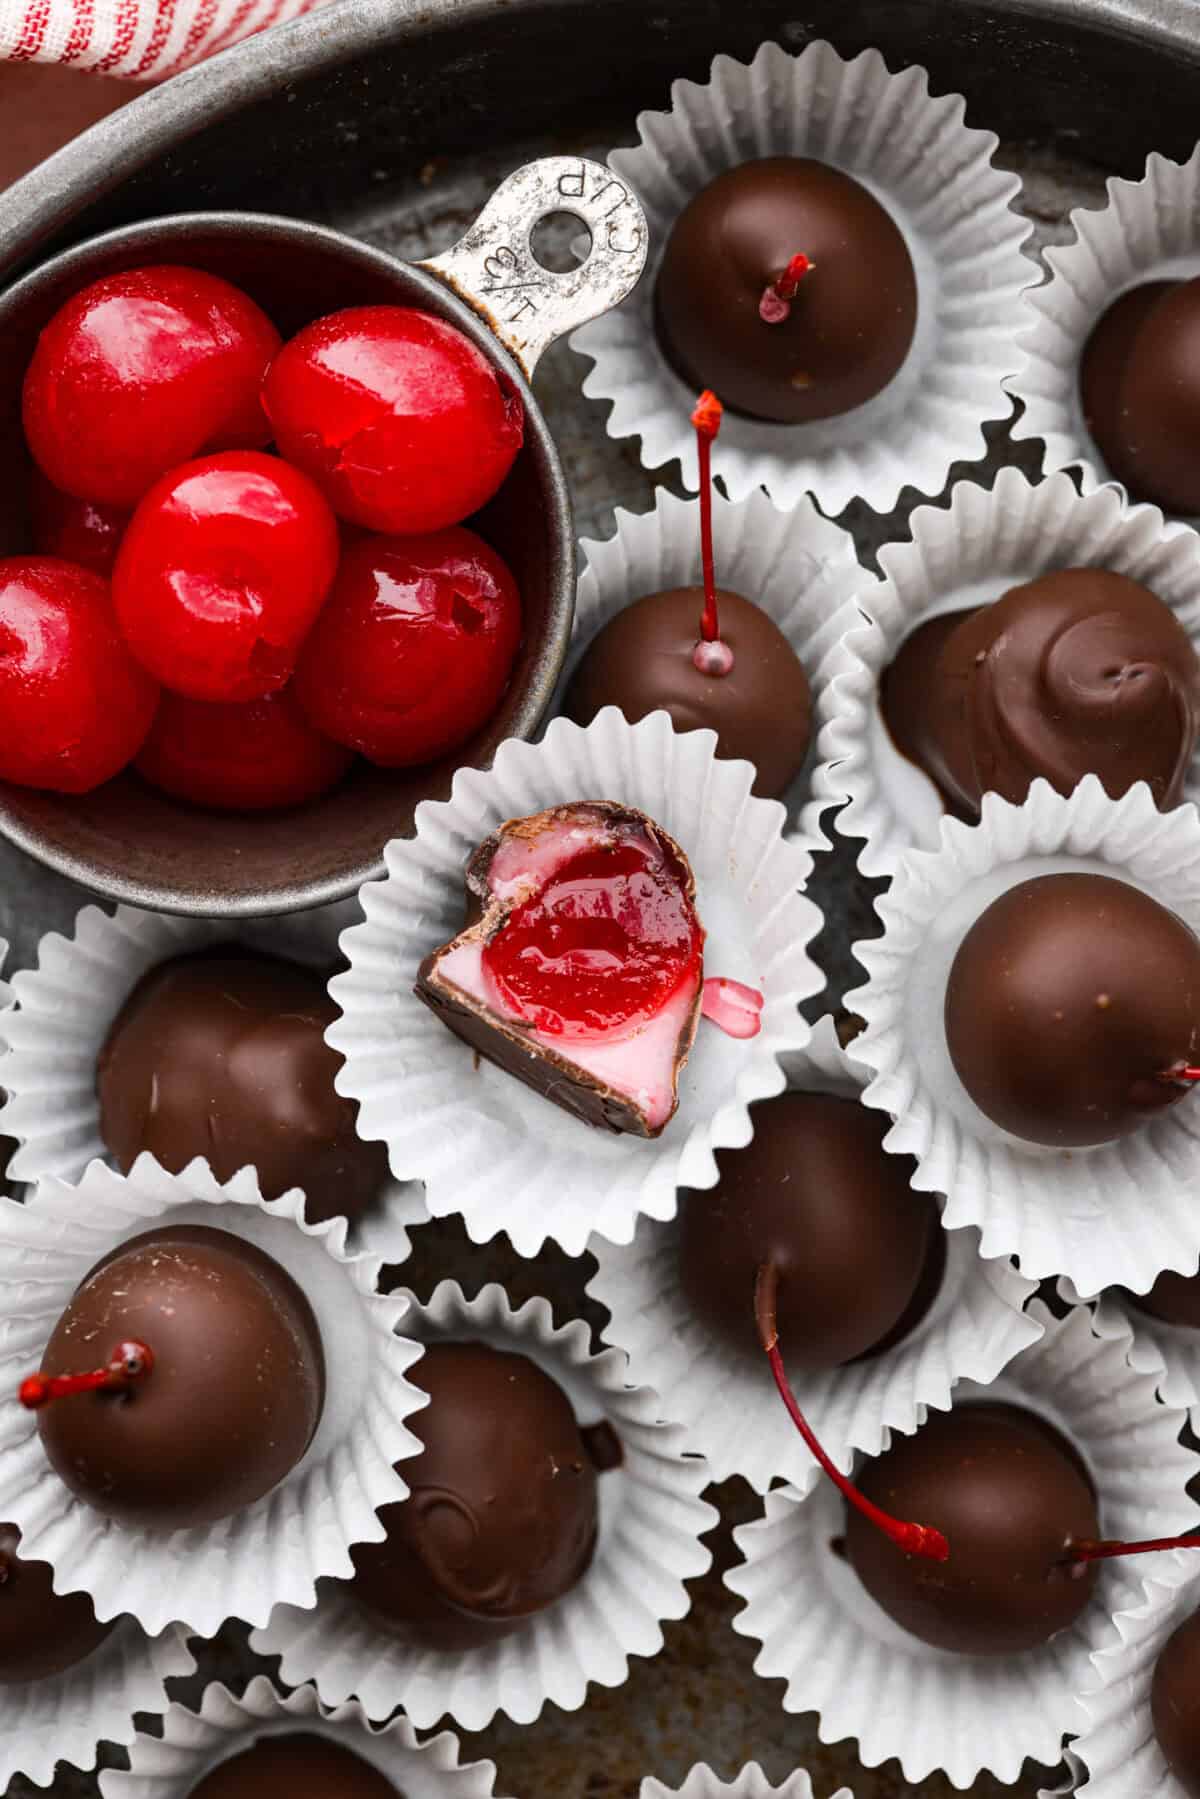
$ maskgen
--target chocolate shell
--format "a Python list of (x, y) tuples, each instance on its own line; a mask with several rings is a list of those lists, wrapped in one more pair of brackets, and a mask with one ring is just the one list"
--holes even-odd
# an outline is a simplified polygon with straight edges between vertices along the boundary
[(19, 1552), (20, 1534), (15, 1524), (0, 1524), (0, 1686), (29, 1682), (59, 1674), (89, 1656), (115, 1627), (116, 1620), (97, 1622), (90, 1597), (84, 1593), (55, 1594), (53, 1587), (53, 1570), (47, 1562), (23, 1557)]
[(1080, 396), (1086, 424), (1111, 471), (1135, 499), (1154, 502), (1166, 510), (1194, 516), (1200, 506), (1200, 280), (1148, 282), (1121, 295), (1103, 315), (1084, 348), (1080, 371)]
[(1194, 1613), (1177, 1627), (1158, 1656), (1151, 1685), (1151, 1716), (1155, 1735), (1173, 1776), (1190, 1799), (1200, 1799), (1200, 1613)]
[(391, 1781), (361, 1757), (324, 1736), (311, 1733), (270, 1734), (216, 1766), (189, 1791), (188, 1799), (403, 1799)]
[(423, 961), (414, 990), (447, 1027), (479, 1053), (564, 1110), (593, 1127), (650, 1138), (659, 1136), (678, 1106), (678, 1079), (695, 1037), (702, 991), (702, 960), (652, 1019), (607, 1041), (564, 1044), (503, 1008), (484, 971), (483, 953), (523, 904), (537, 897), (571, 855), (588, 847), (618, 847), (633, 842), (645, 845), (674, 883), (694, 919), (695, 881), (683, 852), (670, 836), (643, 812), (608, 801), (581, 801), (505, 823), (474, 851), (466, 867), (466, 927)]

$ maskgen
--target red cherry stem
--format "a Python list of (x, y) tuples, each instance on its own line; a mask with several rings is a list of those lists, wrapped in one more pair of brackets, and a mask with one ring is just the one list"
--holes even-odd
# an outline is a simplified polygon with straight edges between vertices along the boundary
[(1179, 1064), (1163, 1071), (1158, 1077), (1162, 1082), (1189, 1085), (1200, 1082), (1200, 1066)]
[(848, 1501), (903, 1552), (939, 1562), (949, 1560), (950, 1550), (946, 1537), (935, 1528), (897, 1520), (867, 1499), (833, 1463), (811, 1430), (790, 1387), (784, 1367), (778, 1339), (777, 1318), (778, 1271), (772, 1263), (759, 1267), (755, 1285), (755, 1318), (761, 1345), (767, 1356), (779, 1393), (790, 1416), (808, 1448), (822, 1469)]
[(1072, 1544), (1064, 1560), (1069, 1563), (1084, 1563), (1139, 1554), (1200, 1547), (1200, 1534), (1179, 1537), (1131, 1542), (1108, 1540), (1083, 1540)]
[(67, 1375), (49, 1376), (39, 1372), (23, 1380), (18, 1391), (19, 1402), (27, 1409), (36, 1410), (57, 1399), (95, 1390), (124, 1388), (149, 1375), (154, 1365), (154, 1355), (148, 1345), (136, 1340), (128, 1340), (115, 1345), (107, 1366), (91, 1372)]
[(789, 316), (792, 302), (795, 298), (801, 281), (812, 269), (814, 265), (804, 253), (797, 253), (791, 257), (782, 274), (765, 288), (759, 304), (760, 318), (766, 323), (774, 325), (784, 322)]
[(723, 405), (711, 390), (704, 390), (690, 418), (697, 437), (702, 568), (705, 599), (701, 623), (701, 637), (706, 642), (715, 642), (720, 638), (716, 598), (713, 537), (711, 474), (711, 445), (719, 433), (723, 416)]

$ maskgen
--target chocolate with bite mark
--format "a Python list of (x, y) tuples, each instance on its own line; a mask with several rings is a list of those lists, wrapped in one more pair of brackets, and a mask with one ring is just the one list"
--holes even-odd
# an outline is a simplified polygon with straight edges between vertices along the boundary
[(472, 992), (446, 974), (446, 959), (461, 949), (479, 953), (503, 929), (512, 913), (539, 888), (537, 877), (505, 883), (510, 890), (498, 897), (490, 881), (494, 860), (502, 849), (518, 858), (528, 849), (531, 870), (539, 848), (554, 834), (576, 830), (609, 836), (616, 842), (629, 837), (649, 842), (676, 876), (687, 906), (694, 911), (695, 882), (683, 851), (665, 831), (642, 812), (610, 801), (587, 801), (558, 807), (504, 824), (475, 849), (466, 868), (466, 921), (464, 930), (426, 958), (419, 969), (415, 992), (449, 1029), (487, 1059), (563, 1109), (593, 1127), (645, 1137), (658, 1136), (676, 1107), (678, 1078), (694, 1042), (701, 1001), (701, 980), (682, 1012), (668, 1067), (671, 1108), (660, 1123), (655, 1123), (637, 1094), (621, 1092), (609, 1081), (593, 1073), (523, 1021), (503, 1015), (485, 994)]

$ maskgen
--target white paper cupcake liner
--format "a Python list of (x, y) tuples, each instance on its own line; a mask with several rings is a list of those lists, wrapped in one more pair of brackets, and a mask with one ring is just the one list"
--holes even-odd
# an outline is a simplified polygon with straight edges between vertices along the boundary
[(936, 495), (954, 462), (983, 455), (983, 423), (1008, 415), (1003, 380), (1018, 367), (1012, 328), (1021, 294), (1036, 278), (1036, 266), (1021, 253), (1031, 227), (1011, 209), (1021, 190), (1017, 176), (993, 168), (995, 134), (965, 127), (962, 96), (931, 97), (926, 72), (915, 66), (891, 75), (878, 51), (868, 50), (847, 63), (827, 42), (815, 41), (796, 57), (767, 42), (749, 65), (718, 55), (708, 83), (674, 82), (671, 111), (639, 115), (639, 144), (612, 152), (609, 164), (643, 199), (653, 248), (644, 279), (623, 306), (571, 335), (572, 345), (595, 363), (583, 384), (586, 396), (613, 402), (607, 428), (613, 437), (640, 436), (642, 462), (648, 469), (678, 459), (692, 484), (697, 463), (689, 419), (697, 396), (669, 367), (657, 342), (653, 316), (658, 264), (673, 223), (690, 199), (727, 168), (774, 153), (813, 157), (853, 175), (883, 203), (902, 232), (912, 257), (918, 286), (918, 321), (912, 349), (897, 377), (873, 400), (839, 417), (804, 425), (777, 425), (727, 413), (712, 452), (712, 469), (735, 501), (764, 486), (781, 509), (790, 509), (807, 491), (832, 515), (859, 496), (878, 512), (890, 511), (906, 486)]
[[(678, 1282), (677, 1223), (642, 1222), (631, 1246), (592, 1245), (599, 1265), (587, 1291), (611, 1313), (602, 1338), (628, 1353), (631, 1380), (657, 1387), (664, 1416), (684, 1427), (688, 1445), (706, 1457), (715, 1481), (739, 1473), (762, 1493), (778, 1478), (806, 1486), (813, 1459), (784, 1411), (763, 1354), (750, 1347), (740, 1356), (696, 1319)], [(1022, 1309), (1036, 1288), (1005, 1260), (981, 1261), (976, 1231), (949, 1233), (946, 1269), (939, 1295), (926, 1317), (904, 1341), (885, 1355), (820, 1373), (795, 1372), (791, 1381), (810, 1424), (837, 1465), (847, 1469), (855, 1449), (876, 1453), (888, 1430), (912, 1431), (930, 1408), (946, 1410), (957, 1380), (991, 1381), (1014, 1355), (1038, 1338), (1041, 1329)], [(856, 1098), (868, 1075), (839, 1044), (831, 1017), (818, 1020), (807, 1050), (786, 1058), (789, 1086)]]
[(1019, 307), (1023, 324), (1017, 340), (1018, 369), (1005, 386), (1025, 406), (1011, 433), (1016, 439), (1043, 439), (1046, 471), (1069, 468), (1077, 471), (1085, 492), (1104, 482), (1116, 484), (1085, 424), (1079, 388), (1080, 357), (1093, 327), (1121, 294), (1148, 281), (1192, 278), (1200, 273), (1200, 147), (1184, 165), (1151, 153), (1141, 180), (1110, 179), (1107, 184), (1108, 205), (1098, 210), (1076, 209), (1069, 217), (1077, 235), (1071, 244), (1046, 250), (1050, 281), (1028, 292)]
[[(821, 516), (811, 501), (802, 497), (791, 512), (781, 514), (760, 491), (734, 504), (715, 491), (713, 499), (717, 585), (753, 600), (781, 629), (808, 675), (813, 699), (813, 741), (804, 767), (783, 799), (791, 815), (803, 806), (802, 829), (819, 841), (821, 811), (845, 795), (829, 786), (816, 752), (818, 706), (835, 676), (853, 665), (844, 648), (847, 634), (862, 626), (879, 578), (861, 567), (851, 535)], [(578, 584), (574, 629), (560, 695), (595, 635), (630, 603), (646, 595), (700, 582), (698, 504), (659, 488), (653, 510), (640, 515), (617, 509), (614, 535), (604, 540), (584, 539), (580, 546), (587, 563)]]
[(1115, 1639), (1092, 1656), (1092, 1668), (1080, 1698), (1087, 1723), (1073, 1746), (1073, 1756), (1085, 1777), (1079, 1784), (1089, 1799), (1189, 1799), (1188, 1791), (1171, 1772), (1154, 1733), (1150, 1707), (1151, 1684), (1158, 1656), (1175, 1629), (1200, 1607), (1200, 1557), (1194, 1549), (1156, 1556), (1143, 1598), (1115, 1614)]
[[(1113, 1288), (1101, 1293), (1092, 1303), (1093, 1330), (1102, 1338), (1115, 1339), (1131, 1331), (1130, 1362), (1137, 1372), (1155, 1376), (1159, 1397), (1168, 1405), (1189, 1409), (1200, 1405), (1200, 1331), (1170, 1324), (1136, 1308), (1122, 1289)], [(1073, 1283), (1065, 1276), (1057, 1282), (1059, 1295), (1069, 1305), (1081, 1304), (1080, 1296)]]
[[(339, 961), (338, 934), (362, 916), (357, 904), (340, 904), (278, 918), (228, 921), (175, 917), (120, 905), (113, 914), (89, 905), (79, 912), (72, 937), (50, 932), (40, 943), (37, 968), (20, 971), (11, 987), (17, 1005), (0, 1019), (0, 1086), (8, 1096), (0, 1112), (0, 1129), (17, 1140), (9, 1178), (31, 1184), (49, 1175), (75, 1183), (93, 1159), (111, 1160), (101, 1136), (95, 1065), (114, 1018), (141, 977), (164, 960), (229, 942), (324, 970)], [(427, 1217), (420, 1185), (389, 1180), (350, 1236), (354, 1246), (399, 1263), (409, 1252), (408, 1227)]]
[[(1140, 1600), (1153, 1555), (1100, 1562), (1093, 1598), (1074, 1624), (1038, 1649), (1007, 1657), (965, 1656), (927, 1646), (891, 1620), (861, 1586), (851, 1566), (830, 1547), (843, 1531), (843, 1502), (830, 1482), (813, 1474), (806, 1499), (794, 1486), (767, 1495), (764, 1518), (734, 1531), (744, 1562), (726, 1575), (726, 1584), (748, 1603), (733, 1621), (735, 1630), (761, 1643), (755, 1672), (787, 1682), (783, 1705), (788, 1712), (817, 1711), (822, 1742), (854, 1737), (866, 1767), (897, 1756), (907, 1781), (919, 1782), (941, 1768), (956, 1787), (967, 1787), (985, 1769), (1008, 1783), (1016, 1780), (1026, 1757), (1051, 1766), (1059, 1760), (1064, 1734), (1083, 1728), (1078, 1694), (1087, 1682), (1090, 1654), (1113, 1637), (1112, 1613)], [(1030, 1311), (1046, 1332), (987, 1389), (967, 1382), (956, 1390), (954, 1404), (982, 1396), (1024, 1405), (1058, 1427), (1078, 1448), (1096, 1485), (1103, 1536), (1131, 1540), (1171, 1535), (1196, 1524), (1198, 1513), (1185, 1485), (1200, 1469), (1200, 1458), (1177, 1442), (1185, 1414), (1156, 1403), (1153, 1380), (1130, 1369), (1126, 1343), (1097, 1339), (1084, 1308), (1057, 1322), (1037, 1300)]]
[(481, 1341), (530, 1356), (563, 1387), (581, 1424), (610, 1423), (622, 1446), (624, 1462), (599, 1478), (599, 1534), (593, 1563), (578, 1584), (552, 1607), (531, 1617), (519, 1632), (471, 1651), (426, 1648), (401, 1625), (390, 1627), (369, 1615), (343, 1586), (325, 1585), (314, 1613), (282, 1606), (250, 1640), (257, 1653), (282, 1656), (281, 1679), (293, 1685), (312, 1679), (325, 1703), (337, 1703), (354, 1693), (371, 1717), (387, 1716), (398, 1704), (419, 1729), (446, 1715), (468, 1730), (482, 1729), (501, 1711), (518, 1723), (532, 1723), (548, 1702), (570, 1712), (583, 1705), (589, 1684), (617, 1688), (629, 1677), (631, 1656), (654, 1656), (663, 1644), (662, 1622), (685, 1616), (692, 1600), (684, 1583), (708, 1569), (712, 1554), (699, 1540), (719, 1516), (700, 1496), (710, 1477), (703, 1459), (685, 1453), (681, 1430), (659, 1422), (660, 1406), (652, 1390), (627, 1386), (626, 1358), (614, 1350), (592, 1355), (587, 1327), (578, 1320), (556, 1330), (548, 1302), (537, 1297), (513, 1312), (502, 1288), (490, 1284), (469, 1302), (455, 1283), (442, 1282), (425, 1307), (414, 1302), (405, 1323), (419, 1338)]
[(496, 1768), (490, 1760), (460, 1764), (460, 1744), (450, 1731), (420, 1743), (409, 1721), (400, 1716), (382, 1728), (371, 1726), (358, 1705), (350, 1704), (332, 1710), (322, 1706), (311, 1687), (282, 1696), (264, 1676), (255, 1677), (240, 1700), (220, 1684), (206, 1687), (198, 1714), (176, 1703), (164, 1715), (162, 1737), (138, 1736), (131, 1747), (129, 1772), (103, 1772), (98, 1780), (103, 1799), (182, 1799), (212, 1768), (268, 1736), (298, 1734), (324, 1736), (379, 1769), (406, 1799), (492, 1799)]
[[(19, 1525), (25, 1553), (52, 1563), (58, 1592), (87, 1591), (101, 1620), (128, 1612), (153, 1634), (176, 1620), (207, 1637), (229, 1616), (261, 1624), (278, 1601), (312, 1606), (318, 1577), (350, 1574), (350, 1546), (383, 1537), (376, 1509), (403, 1497), (408, 1489), (392, 1465), (420, 1446), (403, 1421), (425, 1401), (404, 1374), (421, 1353), (417, 1344), (395, 1334), (408, 1309), (404, 1295), (377, 1296), (378, 1258), (345, 1252), (345, 1220), (306, 1225), (299, 1191), (264, 1203), (249, 1169), (222, 1187), (202, 1162), (173, 1177), (144, 1155), (126, 1178), (93, 1162), (75, 1188), (49, 1177), (25, 1204), (0, 1200), (0, 1397), (0, 1477), (0, 1516)], [(314, 1309), (325, 1349), (326, 1395), (321, 1423), (306, 1456), (271, 1493), (220, 1523), (168, 1532), (130, 1526), (102, 1516), (70, 1492), (49, 1466), (33, 1415), (14, 1398), (20, 1378), (36, 1370), (51, 1332), (80, 1280), (112, 1248), (150, 1229), (185, 1224), (215, 1227), (253, 1242), (295, 1278)]]
[(61, 1761), (88, 1772), (94, 1767), (100, 1741), (125, 1746), (136, 1735), (134, 1713), (161, 1713), (167, 1708), (166, 1679), (191, 1675), (197, 1665), (187, 1646), (185, 1631), (174, 1625), (152, 1640), (130, 1619), (125, 1620), (84, 1660), (60, 1674), (21, 1684), (0, 1686), (0, 1790), (5, 1790), (18, 1772), (37, 1786), (52, 1786), (56, 1764)]
[(978, 1227), (983, 1256), (1018, 1256), (1023, 1273), (1035, 1279), (1066, 1273), (1084, 1298), (1117, 1283), (1144, 1292), (1165, 1268), (1194, 1270), (1200, 1251), (1200, 1219), (1191, 1193), (1200, 1163), (1200, 1106), (1188, 1098), (1148, 1118), (1134, 1133), (1112, 1144), (1068, 1151), (1025, 1142), (987, 1119), (968, 1096), (950, 1061), (944, 1029), (944, 994), (951, 963), (968, 928), (993, 900), (1013, 886), (1035, 876), (1073, 870), (1105, 874), (1145, 890), (1195, 929), (1200, 928), (1200, 820), (1192, 805), (1159, 814), (1144, 782), (1114, 802), (1091, 775), (1067, 798), (1039, 779), (1021, 808), (986, 794), (978, 827), (944, 819), (938, 853), (911, 851), (900, 861), (891, 889), (876, 903), (884, 935), (855, 945), (853, 954), (868, 974), (867, 984), (846, 995), (845, 1005), (866, 1020), (853, 1052), (873, 1076), (862, 1098), (894, 1119), (885, 1147), (917, 1158), (916, 1187), (946, 1195), (945, 1225)]
[[(759, 1764), (751, 1762), (730, 1782), (721, 1781), (707, 1764), (695, 1764), (679, 1788), (669, 1788), (653, 1776), (643, 1779), (639, 1791), (639, 1799), (817, 1799), (810, 1775), (804, 1770), (796, 1770), (778, 1786), (771, 1785)], [(854, 1799), (850, 1789), (843, 1787), (829, 1799)]]
[[(808, 1042), (809, 1029), (796, 1008), (823, 983), (805, 948), (821, 925), (818, 910), (800, 891), (813, 865), (805, 838), (782, 839), (782, 806), (750, 796), (751, 764), (716, 758), (713, 731), (676, 734), (662, 711), (632, 726), (609, 706), (585, 730), (558, 718), (540, 743), (505, 742), (490, 771), (459, 770), (449, 801), (418, 807), (415, 837), (386, 846), (387, 878), (360, 890), (366, 921), (341, 937), (350, 968), (330, 984), (344, 1015), (327, 1035), (345, 1058), (338, 1089), (360, 1102), (359, 1132), (386, 1141), (395, 1178), (424, 1180), (431, 1215), (460, 1213), (477, 1243), (504, 1229), (520, 1253), (532, 1256), (551, 1238), (569, 1254), (582, 1254), (592, 1231), (614, 1241), (630, 1241), (638, 1215), (673, 1217), (678, 1186), (708, 1187), (716, 1180), (715, 1148), (749, 1140), (749, 1104), (783, 1088), (779, 1056)], [(461, 1043), (414, 995), (413, 986), (421, 960), (463, 927), (464, 869), (472, 850), (501, 823), (558, 804), (596, 798), (643, 809), (681, 844), (696, 877), (698, 915), (707, 932), (704, 972), (748, 983), (765, 994), (759, 1036), (737, 1042), (703, 1019), (679, 1085), (679, 1110), (654, 1141), (590, 1129)]]
[[(827, 792), (850, 799), (835, 818), (838, 834), (863, 841), (858, 864), (866, 876), (890, 878), (906, 848), (937, 849), (945, 807), (933, 780), (896, 750), (879, 706), (879, 680), (919, 621), (939, 614), (991, 603), (1013, 587), (1054, 569), (1088, 566), (1124, 574), (1150, 588), (1174, 613), (1200, 653), (1200, 541), (1186, 526), (1166, 525), (1157, 507), (1128, 505), (1114, 488), (1105, 488), (1081, 498), (1069, 477), (1060, 473), (1034, 486), (1017, 468), (1004, 467), (990, 492), (968, 481), (954, 485), (947, 508), (921, 507), (910, 518), (911, 541), (884, 546), (879, 558), (886, 579), (862, 596), (869, 619), (849, 634), (841, 651), (846, 665), (822, 691), (819, 709), (818, 759)], [(1184, 797), (1200, 799), (1200, 774), (1193, 763)]]

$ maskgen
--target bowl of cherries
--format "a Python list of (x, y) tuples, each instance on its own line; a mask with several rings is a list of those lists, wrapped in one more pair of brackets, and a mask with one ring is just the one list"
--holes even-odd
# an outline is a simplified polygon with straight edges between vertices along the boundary
[[(555, 337), (622, 298), (640, 275), (646, 248), (642, 210), (628, 194), (614, 228), (612, 175), (576, 158), (550, 158), (511, 175), (461, 242), (439, 259), (415, 266), (315, 224), (246, 213), (196, 213), (127, 226), (61, 253), (0, 296), (0, 405), (9, 460), (0, 517), (0, 831), (44, 862), (107, 897), (179, 913), (268, 914), (342, 898), (381, 870), (384, 843), (409, 832), (420, 801), (445, 797), (460, 766), (485, 767), (504, 738), (531, 736), (550, 700), (568, 643), (574, 602), (575, 540), (562, 464), (527, 381), (539, 353)], [(579, 218), (592, 246), (574, 269), (555, 274), (534, 257), (533, 228), (547, 212), (566, 210)]]

